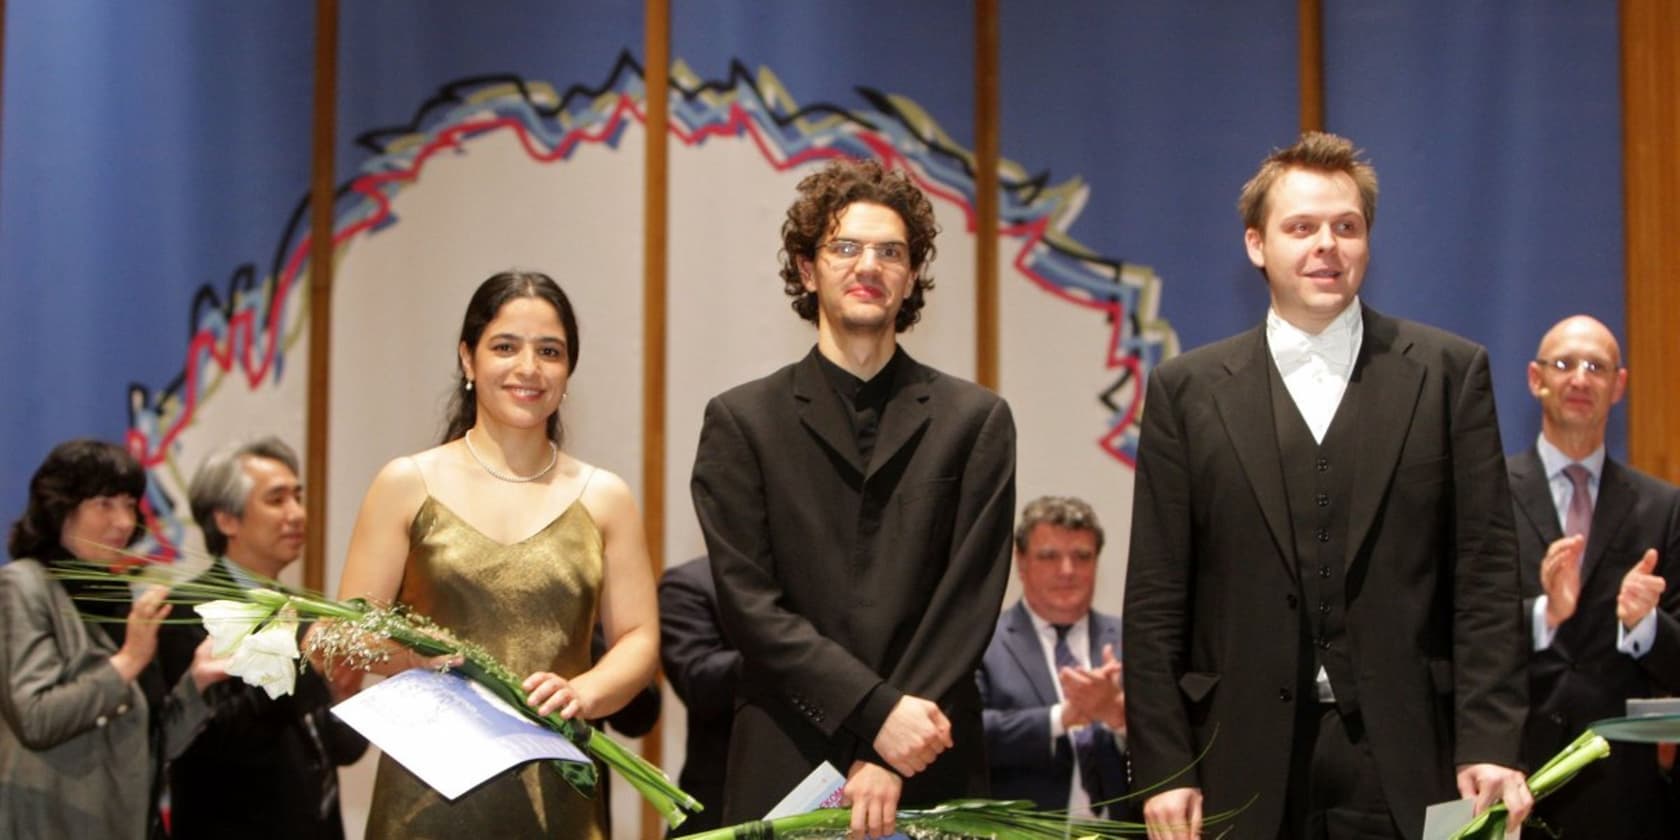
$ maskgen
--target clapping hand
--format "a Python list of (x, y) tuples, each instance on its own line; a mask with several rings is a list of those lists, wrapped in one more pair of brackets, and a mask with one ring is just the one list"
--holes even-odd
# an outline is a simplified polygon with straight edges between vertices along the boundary
[(1659, 554), (1655, 549), (1648, 549), (1640, 560), (1623, 578), (1617, 600), (1617, 616), (1624, 627), (1630, 630), (1647, 616), (1656, 606), (1659, 598), (1666, 587), (1666, 581), (1654, 573)]

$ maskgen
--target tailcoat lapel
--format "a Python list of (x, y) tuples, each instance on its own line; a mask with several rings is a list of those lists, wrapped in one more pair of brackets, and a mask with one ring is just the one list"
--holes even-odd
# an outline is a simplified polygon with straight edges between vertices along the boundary
[(1262, 325), (1249, 333), (1249, 339), (1239, 343), (1224, 363), (1228, 375), (1225, 381), (1214, 386), (1214, 397), (1221, 419), (1273, 539), (1276, 554), (1293, 580), (1296, 576), (1292, 534), (1275, 424), (1272, 420), (1270, 377), (1264, 366), (1271, 364)]
[(1008, 612), (1003, 631), (1003, 645), (1027, 679), (1041, 703), (1047, 707), (1059, 702), (1056, 689), (1052, 681), (1052, 665), (1045, 660), (1042, 647), (1023, 601), (1018, 603)]
[(1351, 377), (1358, 387), (1350, 387), (1361, 420), (1349, 512), (1349, 526), (1345, 565), (1351, 566), (1373, 523), (1397, 466), (1403, 443), (1410, 428), (1423, 381), (1423, 367), (1406, 356), (1411, 344), (1398, 337), (1395, 322), (1365, 307), (1361, 348)]
[(794, 397), (798, 405), (798, 413), (801, 423), (809, 430), (842, 462), (851, 467), (853, 473), (863, 475), (863, 466), (858, 459), (858, 449), (847, 415), (847, 411), (840, 398), (823, 374), (817, 355), (818, 351), (814, 349), (795, 368), (793, 377)]

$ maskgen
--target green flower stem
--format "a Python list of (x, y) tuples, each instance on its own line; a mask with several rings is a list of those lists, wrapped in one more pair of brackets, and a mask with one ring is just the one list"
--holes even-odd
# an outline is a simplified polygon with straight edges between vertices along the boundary
[[(908, 809), (897, 812), (897, 830), (910, 836), (928, 838), (1009, 838), (1013, 840), (1062, 840), (1069, 837), (1103, 840), (1146, 835), (1146, 827), (1140, 823), (1090, 818), (1069, 818), (1062, 812), (1038, 810), (1030, 801), (954, 800), (929, 809)], [(747, 838), (845, 837), (851, 822), (850, 808), (827, 808), (773, 820), (747, 823), (684, 836), (681, 840), (741, 840)], [(1214, 824), (1230, 820), (1233, 812), (1211, 817)]]

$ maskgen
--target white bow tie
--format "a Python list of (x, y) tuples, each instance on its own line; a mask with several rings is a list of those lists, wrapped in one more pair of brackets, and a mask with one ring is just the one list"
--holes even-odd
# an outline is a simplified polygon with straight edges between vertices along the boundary
[(1281, 373), (1286, 375), (1308, 364), (1316, 357), (1333, 369), (1351, 368), (1352, 338), (1350, 330), (1328, 330), (1315, 336), (1297, 332), (1284, 337), (1275, 351), (1275, 358)]

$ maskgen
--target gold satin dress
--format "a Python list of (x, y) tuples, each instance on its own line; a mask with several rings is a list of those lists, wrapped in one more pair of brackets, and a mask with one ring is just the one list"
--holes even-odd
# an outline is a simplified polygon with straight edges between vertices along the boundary
[[(535, 535), (506, 546), (484, 535), (428, 494), (410, 527), (410, 550), (397, 599), (468, 640), (483, 646), (518, 675), (547, 670), (569, 678), (590, 668), (590, 640), (603, 573), (603, 541), (594, 520), (577, 500)], [(527, 763), (499, 775), (453, 801), (446, 800), (388, 756), (380, 756), (366, 833), (368, 838), (602, 838), (604, 818), (599, 799), (584, 799), (544, 762)]]

